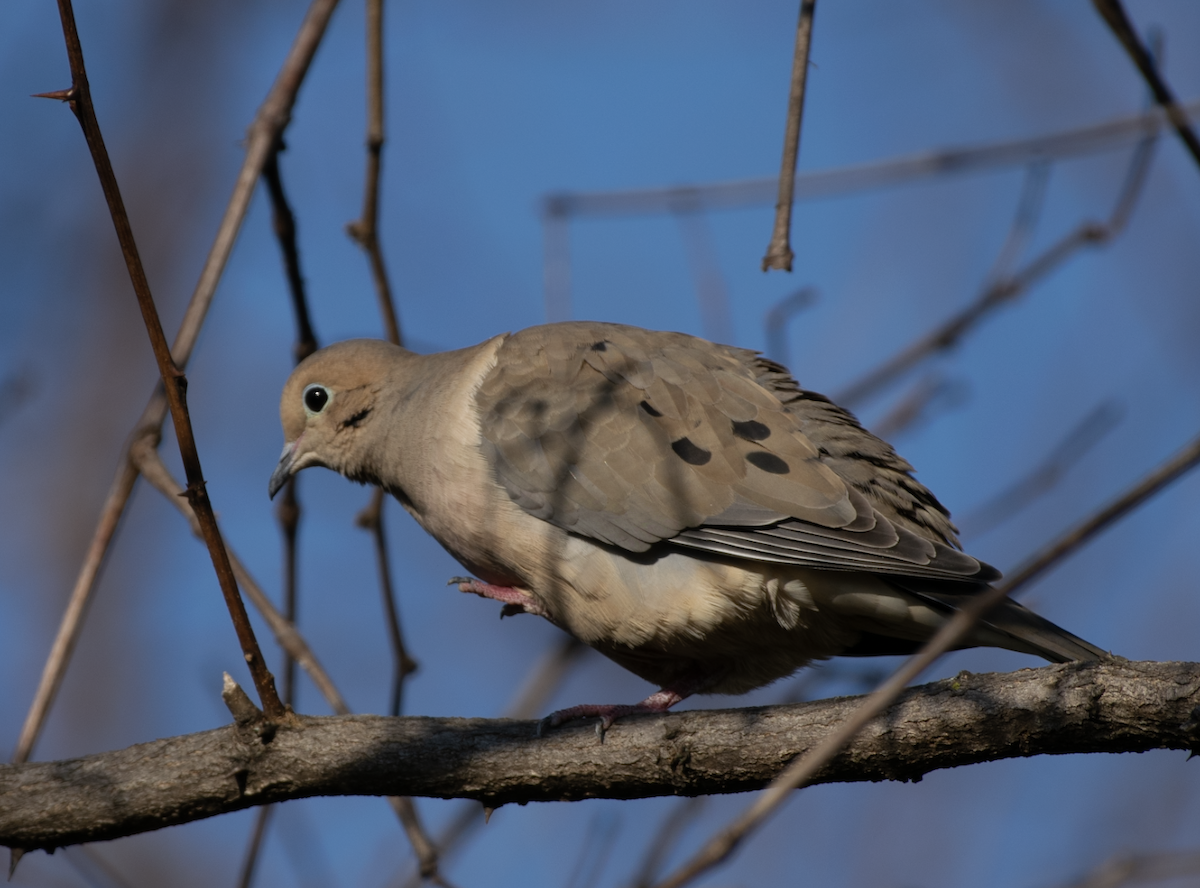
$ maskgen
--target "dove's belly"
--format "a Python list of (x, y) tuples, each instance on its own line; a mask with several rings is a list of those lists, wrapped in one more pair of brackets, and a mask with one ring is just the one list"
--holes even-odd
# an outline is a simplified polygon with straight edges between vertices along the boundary
[(527, 591), (546, 609), (558, 625), (644, 679), (664, 687), (682, 676), (700, 674), (714, 677), (706, 693), (741, 693), (787, 676), (814, 659), (835, 655), (854, 642), (859, 634), (851, 621), (822, 603), (831, 584), (869, 589), (882, 584), (870, 575), (815, 571), (783, 565), (732, 562), (709, 558), (663, 545), (641, 557), (563, 534), (553, 571), (531, 579)]

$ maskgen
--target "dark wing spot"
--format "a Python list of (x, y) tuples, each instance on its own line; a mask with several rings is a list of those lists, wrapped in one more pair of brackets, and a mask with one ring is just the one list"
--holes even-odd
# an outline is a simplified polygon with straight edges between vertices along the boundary
[(352, 415), (341, 423), (341, 428), (351, 428), (356, 427), (371, 413), (371, 408), (365, 408)]
[(771, 433), (770, 429), (764, 424), (754, 420), (743, 422), (733, 421), (732, 426), (735, 435), (749, 441), (761, 441), (767, 439)]
[(683, 437), (670, 444), (674, 452), (687, 463), (697, 466), (703, 465), (710, 461), (712, 454), (707, 450), (698, 446), (687, 437)]
[(605, 340), (601, 340), (594, 343), (590, 347), (592, 351), (602, 352), (606, 351), (607, 345)]
[(642, 400), (639, 405), (647, 414), (653, 417), (661, 417), (662, 413), (654, 408), (648, 401)]
[(747, 461), (758, 468), (769, 473), (780, 475), (789, 473), (790, 467), (783, 459), (769, 452), (760, 450), (749, 453), (746, 457)]

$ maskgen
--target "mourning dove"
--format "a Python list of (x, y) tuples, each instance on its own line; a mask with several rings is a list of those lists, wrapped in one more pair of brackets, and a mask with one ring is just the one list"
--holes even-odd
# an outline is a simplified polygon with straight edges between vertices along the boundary
[[(457, 351), (419, 355), (383, 341), (351, 340), (327, 347), (298, 364), (282, 391), (281, 416), (286, 445), (268, 486), (272, 497), (296, 470), (323, 465), (357, 482), (381, 485), (477, 579), (460, 579), (460, 589), (500, 601), (505, 614), (523, 611), (540, 615), (661, 689), (638, 706), (581, 706), (555, 713), (553, 721), (598, 714), (606, 725), (629, 710), (661, 711), (693, 693), (739, 694), (789, 675), (815, 658), (912, 652), (961, 604), (1000, 576), (997, 570), (961, 551), (947, 512), (890, 445), (865, 431), (850, 413), (798, 385), (785, 368), (752, 352), (681, 334), (597, 322), (571, 322), (534, 327)], [(1008, 648), (1057, 662), (1105, 657), (1104, 652), (1008, 599), (975, 628), (966, 645)]]

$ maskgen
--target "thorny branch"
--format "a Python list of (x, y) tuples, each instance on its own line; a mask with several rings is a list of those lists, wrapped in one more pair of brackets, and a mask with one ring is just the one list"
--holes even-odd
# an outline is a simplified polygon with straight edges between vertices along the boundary
[(131, 227), (92, 103), (81, 45), (70, 0), (58, 0), (72, 78), (72, 86), (64, 96), (81, 125), (103, 190), (164, 386), (187, 479), (186, 496), (196, 515), (223, 594), (267, 719), (272, 723), (282, 722), (286, 713), (275, 689), (274, 680), (261, 653), (237, 586), (206, 489), (186, 401), (186, 378), (172, 358), (137, 248)]
[[(249, 205), (257, 178), (270, 148), (290, 121), (291, 108), (338, 0), (313, 0), (281, 70), (249, 129), (246, 156), (201, 275), (187, 307), (171, 352), (176, 365), (182, 369), (188, 362)], [(138, 477), (129, 453), (140, 443), (157, 448), (168, 406), (161, 389), (156, 388), (133, 430), (120, 461), (70, 597), (13, 754), (13, 762), (27, 761), (58, 691), (82, 629), (83, 622), (97, 579)]]
[(868, 724), (904, 693), (904, 688), (935, 660), (964, 639), (982, 616), (1006, 597), (1012, 595), (1110, 525), (1195, 466), (1200, 460), (1200, 436), (1112, 503), (1038, 553), (1005, 582), (977, 596), (943, 624), (936, 634), (889, 678), (880, 684), (835, 730), (828, 732), (818, 745), (793, 761), (740, 817), (706, 843), (698, 853), (659, 884), (658, 888), (679, 888), (723, 861), (782, 804), (792, 791), (808, 783)]
[[(280, 614), (237, 558), (230, 553), (235, 572), (251, 600), (268, 623), (281, 647), (308, 673), (335, 713), (344, 716), (350, 715), (350, 709), (293, 624)], [(141, 471), (148, 481), (176, 506), (197, 533), (198, 529), (194, 513), (184, 499), (178, 496), (179, 488), (162, 462), (157, 450), (152, 447), (142, 447), (134, 453)], [(436, 850), (419, 825), (410, 798), (388, 798), (410, 839), (424, 875), (432, 860), (433, 870), (426, 876), (439, 884), (447, 884), (436, 872)], [(253, 842), (244, 862), (242, 877), (244, 881), (251, 877), (256, 856)], [(260, 822), (265, 822), (266, 815), (262, 815)]]
[[(280, 647), (304, 670), (335, 713), (350, 714), (348, 705), (293, 623), (284, 617), (274, 605), (235, 553), (231, 549), (230, 560), (240, 585), (267, 624)], [(148, 444), (135, 447), (132, 457), (137, 471), (177, 509), (189, 524), (194, 534), (200, 535), (194, 514), (186, 500), (180, 496), (181, 489), (164, 464), (156, 448)]]
[[(38, 849), (109, 839), (287, 799), (325, 795), (394, 795), (474, 798), (494, 807), (512, 802), (689, 795), (744, 791), (763, 785), (793, 757), (819, 743), (829, 727), (859, 708), (862, 698), (839, 698), (790, 705), (629, 717), (598, 743), (590, 726), (567, 727), (536, 740), (534, 721), (371, 716), (300, 718), (301, 729), (283, 728), (264, 746), (252, 731), (258, 715), (243, 693), (235, 725), (65, 761), (0, 766), (0, 844)], [(990, 675), (967, 674), (909, 689), (816, 776), (817, 782), (915, 780), (935, 769), (1029, 755), (1195, 748), (1199, 736), (1200, 663), (1137, 663), (1116, 659), (1107, 662), (1071, 663)]]
[(791, 216), (794, 200), (796, 168), (798, 156), (813, 19), (816, 0), (801, 0), (791, 77), (787, 117), (774, 225), (770, 243), (761, 264), (764, 272), (771, 269), (791, 271), (794, 255), (790, 243)]

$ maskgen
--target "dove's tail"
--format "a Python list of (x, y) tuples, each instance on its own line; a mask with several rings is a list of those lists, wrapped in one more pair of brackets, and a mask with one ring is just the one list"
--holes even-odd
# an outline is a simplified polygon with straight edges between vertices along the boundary
[[(982, 646), (997, 647), (1035, 655), (1055, 663), (1085, 660), (1108, 659), (1111, 655), (1107, 652), (1040, 616), (1012, 599), (1005, 599), (982, 618), (961, 648)], [(940, 611), (947, 616), (961, 608), (973, 597), (989, 587), (984, 586), (906, 578), (888, 578), (889, 582), (925, 604), (932, 610)], [(842, 655), (902, 654), (918, 650), (923, 642), (906, 639), (877, 637), (873, 634)]]

